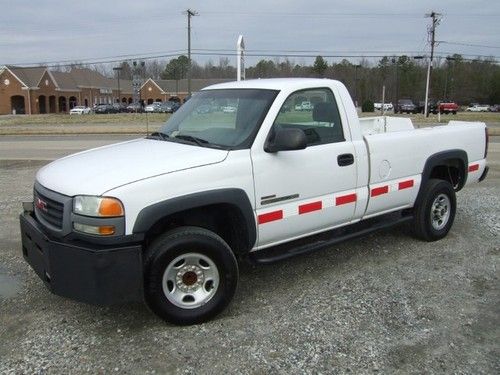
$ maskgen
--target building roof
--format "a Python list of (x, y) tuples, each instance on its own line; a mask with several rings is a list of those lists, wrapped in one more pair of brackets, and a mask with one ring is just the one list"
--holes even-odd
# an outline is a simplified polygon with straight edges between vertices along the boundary
[(111, 84), (110, 79), (106, 77), (100, 73), (90, 69), (86, 68), (72, 68), (70, 72), (75, 82), (78, 87), (93, 88), (112, 88)]
[[(68, 72), (52, 71), (43, 66), (37, 67), (28, 67), (6, 66), (0, 67), (0, 71), (7, 68), (25, 86), (31, 88), (38, 87), (43, 74), (48, 71), (56, 86), (60, 91), (79, 91), (83, 88), (104, 89), (118, 90), (118, 80), (115, 78), (109, 78), (98, 72), (88, 68), (78, 68), (74, 67)], [(175, 80), (158, 80), (148, 79), (144, 84), (150, 81), (157, 85), (163, 92), (172, 95), (178, 93), (184, 93), (188, 92), (187, 79)], [(191, 90), (195, 92), (200, 90), (208, 86), (232, 81), (232, 79), (213, 79), (191, 79)], [(120, 94), (132, 95), (133, 91), (133, 86), (131, 80), (120, 79)]]
[(30, 88), (34, 87), (38, 87), (38, 84), (40, 81), (47, 68), (43, 66), (37, 67), (23, 67), (11, 66), (9, 65), (5, 67), (20, 80), (23, 85)]
[[(132, 80), (124, 80), (120, 79), (120, 93), (123, 94), (132, 94), (133, 92)], [(117, 87), (117, 80), (115, 79), (113, 80), (116, 87)]]
[(72, 74), (67, 72), (51, 71), (50, 74), (53, 78), (58, 89), (62, 91), (79, 91), (79, 89), (76, 83), (73, 78)]

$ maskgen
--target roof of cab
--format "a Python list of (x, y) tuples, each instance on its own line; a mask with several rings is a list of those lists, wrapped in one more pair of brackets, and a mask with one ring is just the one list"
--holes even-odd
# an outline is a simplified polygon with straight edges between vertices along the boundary
[(309, 78), (270, 78), (268, 79), (256, 79), (240, 81), (236, 81), (217, 84), (206, 87), (202, 90), (221, 89), (259, 89), (282, 90), (286, 89), (293, 90), (298, 90), (310, 87), (321, 87), (340, 84), (339, 81), (329, 79)]

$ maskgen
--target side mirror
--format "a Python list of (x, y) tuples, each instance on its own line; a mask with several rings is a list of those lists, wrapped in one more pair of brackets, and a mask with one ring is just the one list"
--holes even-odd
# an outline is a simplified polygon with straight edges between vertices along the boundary
[(286, 129), (276, 129), (274, 132), (274, 137), (266, 144), (265, 151), (269, 153), (274, 153), (280, 151), (300, 150), (307, 148), (307, 139), (305, 134), (303, 130), (299, 129), (285, 128)]

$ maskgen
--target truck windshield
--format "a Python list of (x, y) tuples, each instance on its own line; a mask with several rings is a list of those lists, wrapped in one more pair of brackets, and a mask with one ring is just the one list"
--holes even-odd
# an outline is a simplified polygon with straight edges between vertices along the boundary
[(236, 149), (249, 148), (267, 112), (278, 92), (274, 90), (254, 89), (222, 89), (220, 90), (208, 90), (197, 93), (174, 113), (158, 132), (162, 134), (162, 139), (181, 140), (205, 147), (215, 147), (227, 149)]

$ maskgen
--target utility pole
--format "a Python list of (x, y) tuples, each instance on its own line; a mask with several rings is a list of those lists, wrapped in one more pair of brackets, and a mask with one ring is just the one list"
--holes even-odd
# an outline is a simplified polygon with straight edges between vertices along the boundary
[(431, 52), (428, 66), (427, 75), (426, 89), (425, 102), (425, 110), (424, 108), (425, 117), (428, 117), (429, 113), (428, 112), (428, 105), (430, 86), (430, 82), (432, 71), (432, 66), (434, 54), (434, 50), (436, 42), (435, 39), (435, 32), (437, 25), (439, 25), (441, 18), (441, 14), (433, 11), (429, 14), (427, 14), (424, 16), (431, 18), (432, 22), (430, 26), (428, 31), (430, 36)]
[(196, 16), (199, 14), (197, 12), (190, 9), (187, 9), (186, 14), (187, 14), (188, 26), (188, 69), (187, 73), (188, 87), (188, 96), (191, 96), (191, 17)]

